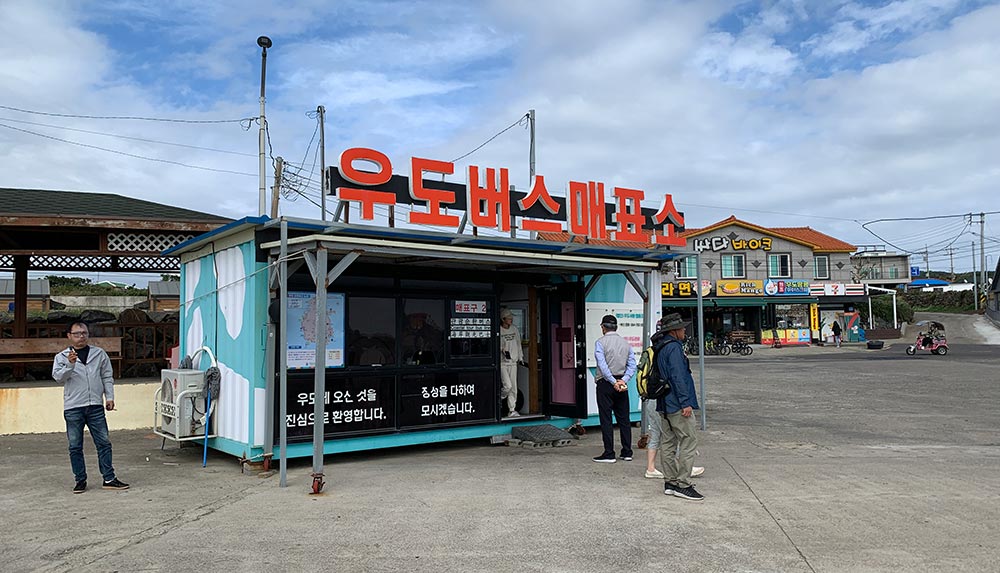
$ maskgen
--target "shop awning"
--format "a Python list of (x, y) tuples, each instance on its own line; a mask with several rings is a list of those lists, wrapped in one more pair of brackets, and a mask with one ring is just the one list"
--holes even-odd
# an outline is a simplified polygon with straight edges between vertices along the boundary
[[(537, 249), (523, 250), (505, 249), (501, 242), (493, 239), (487, 241), (465, 240), (446, 243), (437, 243), (338, 235), (314, 234), (288, 239), (288, 247), (290, 252), (322, 246), (332, 253), (358, 253), (362, 261), (396, 265), (417, 265), (423, 267), (464, 268), (534, 272), (572, 272), (592, 274), (627, 272), (645, 272), (659, 268), (663, 260), (643, 259), (648, 254), (640, 252), (632, 259), (607, 256), (584, 255), (571, 251), (549, 252), (550, 244), (527, 244)], [(277, 252), (281, 241), (261, 243), (263, 249)], [(657, 253), (657, 259), (679, 256), (675, 253)], [(518, 243), (523, 249), (525, 241)], [(625, 255), (619, 250), (616, 255)]]

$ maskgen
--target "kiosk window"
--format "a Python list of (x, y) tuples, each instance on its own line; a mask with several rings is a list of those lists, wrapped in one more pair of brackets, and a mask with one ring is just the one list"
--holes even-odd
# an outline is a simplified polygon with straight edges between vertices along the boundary
[(443, 326), (446, 322), (445, 301), (409, 298), (403, 300), (403, 312), (400, 343), (402, 363), (406, 365), (418, 365), (439, 364), (444, 362), (444, 350), (445, 332)]
[(370, 297), (357, 297), (353, 296), (348, 298), (348, 317), (347, 366), (369, 366), (396, 365), (395, 349), (395, 337), (396, 327), (394, 298)]

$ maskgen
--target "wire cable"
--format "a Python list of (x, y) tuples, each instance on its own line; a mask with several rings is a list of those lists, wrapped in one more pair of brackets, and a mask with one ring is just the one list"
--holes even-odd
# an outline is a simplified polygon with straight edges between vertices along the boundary
[(471, 155), (488, 144), (495, 139), (507, 131), (520, 124), (527, 127), (529, 117), (529, 113), (526, 113), (509, 126), (494, 135), (474, 149), (463, 155), (451, 161), (453, 163), (457, 162), (462, 159)]
[(87, 119), (114, 120), (129, 120), (161, 122), (195, 124), (213, 124), (236, 123), (244, 124), (253, 121), (256, 117), (251, 117), (235, 119), (211, 120), (198, 120), (167, 118), (161, 118), (137, 116), (103, 116), (71, 114), (57, 113), (23, 109), (4, 105), (0, 105), (0, 109), (4, 109), (17, 112), (44, 116), (57, 117)]
[(17, 123), (59, 129), (76, 132), (142, 142), (166, 145), (203, 151), (208, 151), (241, 156), (256, 157), (258, 154), (253, 154), (228, 150), (191, 145), (137, 137), (111, 133), (82, 129), (50, 124), (20, 120), (9, 118), (0, 118), (0, 121)]
[(60, 138), (23, 129), (0, 123), (0, 127), (37, 136), (43, 138), (91, 149), (99, 150), (120, 155), (149, 161), (162, 163), (206, 171), (256, 177), (259, 175), (255, 174), (188, 164), (175, 161), (158, 158), (154, 158), (79, 142)]

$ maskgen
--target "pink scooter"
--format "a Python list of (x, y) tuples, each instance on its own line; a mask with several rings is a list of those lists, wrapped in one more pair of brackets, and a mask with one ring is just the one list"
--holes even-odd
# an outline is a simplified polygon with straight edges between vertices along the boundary
[(944, 325), (933, 321), (922, 321), (915, 324), (918, 325), (930, 324), (928, 333), (920, 332), (917, 337), (915, 343), (908, 346), (905, 352), (909, 355), (914, 355), (919, 350), (926, 350), (936, 355), (946, 355), (948, 352), (948, 346), (944, 331)]

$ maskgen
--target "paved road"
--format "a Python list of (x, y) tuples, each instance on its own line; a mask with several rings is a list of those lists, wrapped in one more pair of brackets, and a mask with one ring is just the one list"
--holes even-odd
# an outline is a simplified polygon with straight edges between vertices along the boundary
[[(593, 430), (572, 446), (539, 450), (487, 446), (481, 440), (328, 457), (327, 495), (308, 496), (309, 462), (293, 461), (287, 489), (278, 488), (277, 479), (242, 474), (232, 458), (213, 453), (203, 469), (199, 447), (159, 451), (160, 440), (144, 431), (113, 433), (117, 468), (134, 489), (122, 493), (95, 489), (74, 496), (63, 435), (0, 436), (0, 560), (4, 571), (168, 571), (261, 570), (566, 572), (651, 571), (727, 571), (849, 572), (890, 571), (995, 572), (1000, 570), (1000, 421), (995, 359), (973, 347), (974, 356), (957, 351), (945, 357), (901, 357), (902, 348), (873, 351), (821, 348), (762, 351), (745, 360), (708, 361), (708, 431), (703, 433), (699, 464), (709, 468), (697, 485), (708, 498), (702, 505), (663, 496), (661, 483), (642, 478), (642, 463), (593, 464), (589, 458), (600, 451), (600, 435)], [(87, 463), (97, 469), (92, 450)]]

